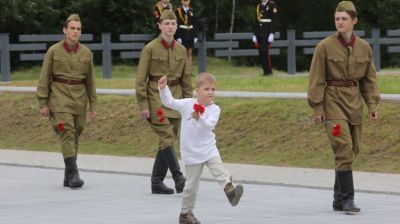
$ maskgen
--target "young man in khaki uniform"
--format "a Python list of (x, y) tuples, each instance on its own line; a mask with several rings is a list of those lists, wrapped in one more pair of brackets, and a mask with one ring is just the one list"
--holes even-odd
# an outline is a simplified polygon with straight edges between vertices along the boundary
[[(151, 180), (151, 185), (152, 193), (157, 194), (173, 194), (174, 190), (164, 185), (163, 181), (169, 168), (175, 182), (175, 188), (177, 193), (182, 193), (185, 183), (185, 179), (182, 175), (173, 145), (174, 141), (177, 137), (181, 119), (179, 113), (171, 109), (162, 106), (160, 99), (157, 82), (163, 76), (167, 76), (168, 80), (168, 84), (174, 97), (178, 99), (192, 97), (193, 92), (190, 73), (187, 61), (186, 48), (174, 40), (174, 35), (177, 29), (177, 18), (172, 10), (164, 10), (161, 15), (159, 25), (161, 33), (158, 37), (146, 45), (143, 49), (140, 58), (136, 80), (136, 96), (141, 111), (141, 115), (146, 119), (153, 130), (159, 137), (158, 152), (154, 163)], [(165, 119), (160, 120), (157, 111), (162, 108)]]
[[(325, 122), (328, 135), (335, 157), (335, 176), (333, 210), (337, 211), (358, 212), (361, 210), (354, 204), (354, 191), (352, 171), (352, 166), (353, 160), (359, 152), (359, 148), (361, 140), (362, 124), (362, 116), (363, 100), (367, 104), (370, 117), (373, 121), (378, 119), (378, 104), (380, 100), (379, 92), (376, 82), (376, 71), (372, 59), (372, 51), (368, 43), (355, 35), (353, 31), (353, 27), (357, 22), (357, 16), (355, 7), (353, 3), (349, 1), (342, 1), (337, 6), (335, 14), (335, 24), (337, 32), (321, 41), (315, 49), (310, 69), (310, 74), (308, 96), (309, 105), (313, 108), (316, 123)], [(340, 136), (334, 136), (331, 130), (333, 124), (339, 124), (341, 128)]]
[(37, 96), (40, 107), (40, 112), (43, 116), (48, 117), (56, 133), (60, 136), (62, 152), (65, 164), (65, 174), (63, 187), (80, 188), (85, 183), (80, 178), (76, 162), (79, 145), (79, 138), (83, 130), (86, 123), (86, 116), (87, 104), (89, 101), (90, 107), (90, 115), (93, 120), (96, 116), (95, 105), (96, 107), (96, 97), (95, 78), (93, 66), (93, 59), (91, 51), (86, 47), (79, 43), (79, 39), (81, 34), (81, 23), (79, 15), (73, 14), (69, 16), (64, 25), (63, 31), (65, 35), (65, 39), (50, 47), (45, 56), (37, 88)]

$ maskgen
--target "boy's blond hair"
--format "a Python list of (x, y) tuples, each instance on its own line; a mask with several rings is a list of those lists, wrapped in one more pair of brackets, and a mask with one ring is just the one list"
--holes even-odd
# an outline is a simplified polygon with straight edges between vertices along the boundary
[(203, 85), (203, 84), (207, 82), (214, 83), (216, 84), (216, 80), (214, 76), (210, 73), (206, 72), (202, 72), (204, 73), (201, 73), (197, 75), (195, 83), (196, 87), (197, 88), (198, 88)]

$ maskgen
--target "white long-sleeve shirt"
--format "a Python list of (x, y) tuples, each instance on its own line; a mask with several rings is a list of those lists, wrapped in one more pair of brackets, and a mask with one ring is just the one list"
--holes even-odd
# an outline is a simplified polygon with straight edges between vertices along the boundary
[(181, 115), (180, 147), (181, 157), (185, 165), (191, 165), (204, 163), (214, 157), (221, 157), (216, 146), (216, 140), (214, 130), (220, 115), (220, 107), (214, 104), (205, 106), (205, 110), (198, 120), (192, 118), (191, 114), (193, 111), (193, 105), (198, 101), (194, 98), (174, 99), (167, 85), (164, 89), (160, 89), (160, 96), (162, 104), (167, 107), (178, 111)]

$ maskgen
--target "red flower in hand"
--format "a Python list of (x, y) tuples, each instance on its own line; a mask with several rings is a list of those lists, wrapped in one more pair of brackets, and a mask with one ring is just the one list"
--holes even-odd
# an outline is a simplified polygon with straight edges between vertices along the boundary
[(258, 49), (259, 47), (260, 49), (260, 44), (258, 43), (254, 43), (254, 48)]
[(64, 123), (63, 122), (59, 122), (57, 125), (57, 130), (60, 130), (58, 131), (63, 132), (65, 130)]
[(193, 106), (194, 111), (201, 114), (204, 113), (205, 109), (203, 105), (195, 103)]
[(341, 126), (338, 124), (334, 124), (332, 127), (332, 129), (331, 134), (336, 137), (340, 135), (341, 131)]

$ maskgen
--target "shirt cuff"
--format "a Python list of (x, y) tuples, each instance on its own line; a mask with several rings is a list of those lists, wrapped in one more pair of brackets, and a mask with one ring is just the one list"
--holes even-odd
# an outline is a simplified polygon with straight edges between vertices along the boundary
[(48, 107), (48, 101), (45, 99), (40, 99), (39, 101), (39, 105), (40, 109), (47, 107)]
[(90, 112), (92, 112), (96, 111), (96, 104), (92, 103), (90, 105)]
[(320, 106), (317, 106), (313, 108), (314, 110), (314, 116), (320, 115), (324, 114), (324, 110), (322, 105), (318, 105)]

